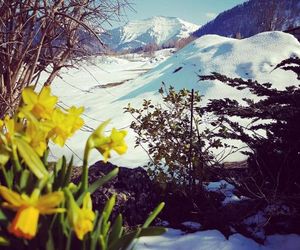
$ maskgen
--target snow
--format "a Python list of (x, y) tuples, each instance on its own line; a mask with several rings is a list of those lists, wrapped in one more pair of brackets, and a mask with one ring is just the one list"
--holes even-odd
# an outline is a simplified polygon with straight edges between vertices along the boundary
[[(298, 85), (299, 83), (294, 73), (279, 69), (272, 71), (276, 64), (289, 57), (295, 55), (300, 56), (300, 44), (293, 36), (280, 32), (265, 32), (244, 40), (221, 37), (216, 35), (209, 35), (201, 37), (174, 54), (169, 50), (157, 51), (153, 57), (146, 57), (136, 54), (132, 54), (116, 57), (95, 57), (93, 62), (84, 64), (78, 69), (67, 70), (61, 73), (62, 78), (56, 78), (52, 85), (53, 93), (59, 96), (61, 106), (65, 107), (73, 105), (80, 106), (85, 106), (84, 118), (87, 126), (77, 133), (67, 144), (63, 150), (55, 145), (51, 146), (52, 159), (56, 159), (63, 154), (69, 158), (75, 153), (75, 164), (80, 166), (85, 142), (92, 130), (98, 126), (100, 122), (111, 118), (112, 122), (107, 128), (107, 132), (113, 127), (126, 129), (128, 133), (126, 139), (129, 146), (128, 153), (121, 156), (113, 154), (111, 162), (117, 165), (132, 167), (144, 166), (150, 159), (141, 147), (134, 148), (135, 140), (135, 133), (128, 127), (133, 119), (129, 114), (123, 114), (123, 109), (130, 102), (133, 107), (139, 107), (144, 99), (152, 99), (154, 103), (162, 102), (158, 91), (163, 81), (167, 86), (171, 85), (178, 89), (185, 88), (199, 90), (204, 97), (202, 102), (206, 103), (208, 99), (229, 97), (241, 100), (242, 97), (251, 97), (250, 93), (246, 91), (242, 92), (218, 82), (199, 82), (197, 74), (209, 74), (215, 71), (233, 77), (253, 78), (261, 82), (272, 82), (276, 88), (281, 89), (289, 85)], [(226, 159), (228, 161), (244, 160), (245, 156), (237, 152)], [(90, 158), (91, 164), (101, 159), (99, 152), (93, 152)], [(118, 83), (117, 87), (103, 88), (98, 86), (107, 84)], [(242, 147), (242, 143), (233, 140), (234, 145)], [(181, 66), (179, 71), (172, 73)], [(45, 75), (41, 80), (45, 80)]]
[(231, 184), (230, 184), (224, 180), (219, 180), (221, 181), (213, 182), (209, 182), (207, 186), (206, 187), (205, 186), (206, 190), (211, 191), (215, 191), (213, 192), (220, 191), (231, 192), (236, 188)]
[[(285, 72), (280, 69), (272, 71), (275, 65), (284, 59), (294, 55), (300, 56), (300, 43), (290, 35), (279, 32), (267, 32), (242, 40), (238, 40), (212, 35), (205, 36), (196, 40), (175, 54), (171, 50), (157, 51), (153, 57), (145, 57), (135, 54), (116, 57), (100, 57), (94, 58), (93, 62), (84, 64), (80, 68), (62, 72), (62, 78), (57, 78), (53, 83), (52, 87), (54, 94), (59, 96), (61, 101), (60, 105), (65, 107), (73, 105), (80, 106), (85, 106), (84, 118), (87, 125), (67, 142), (67, 146), (62, 149), (51, 144), (52, 161), (63, 154), (69, 158), (75, 153), (75, 165), (80, 165), (85, 142), (93, 129), (105, 120), (111, 118), (112, 122), (107, 128), (107, 133), (113, 127), (126, 129), (128, 133), (126, 140), (129, 146), (128, 153), (121, 156), (113, 154), (111, 162), (117, 165), (132, 167), (142, 166), (147, 163), (148, 157), (141, 147), (134, 148), (135, 134), (129, 127), (133, 118), (128, 114), (123, 114), (123, 109), (129, 102), (134, 107), (139, 107), (144, 99), (152, 99), (154, 103), (162, 102), (157, 91), (163, 80), (167, 85), (172, 85), (177, 89), (186, 88), (199, 90), (201, 94), (205, 95), (204, 102), (211, 98), (235, 97), (240, 100), (244, 96), (251, 97), (248, 92), (239, 92), (232, 88), (217, 82), (198, 82), (197, 74), (209, 74), (214, 71), (234, 77), (252, 78), (262, 82), (272, 82), (276, 88), (282, 89), (290, 84), (299, 84), (294, 73)], [(220, 231), (212, 230), (186, 234), (179, 230), (170, 229), (167, 233), (161, 236), (140, 239), (136, 249), (148, 249), (177, 250), (191, 249), (254, 250), (300, 250), (300, 235), (273, 235), (267, 237), (264, 245), (260, 245), (254, 241), (239, 234), (231, 235), (227, 240)], [(210, 190), (217, 190), (225, 186), (228, 199), (234, 200), (238, 198), (233, 196), (233, 188), (229, 183), (221, 182), (208, 185)], [(90, 159), (91, 164), (101, 159), (99, 152), (93, 152)], [(105, 88), (101, 86), (110, 83), (120, 84), (115, 87)], [(229, 161), (239, 160), (241, 156), (237, 155)], [(183, 67), (175, 73), (173, 73), (178, 67)], [(46, 79), (45, 75), (41, 81)]]
[(171, 41), (174, 41), (179, 39), (188, 37), (190, 34), (199, 28), (199, 26), (185, 21), (180, 19), (176, 17), (172, 17), (156, 16), (148, 19), (132, 21), (123, 26), (114, 29), (107, 32), (108, 34), (102, 36), (103, 41), (108, 44), (112, 48), (118, 51), (123, 51), (127, 49), (133, 49), (137, 48), (142, 47), (148, 44), (154, 44), (161, 45), (166, 44)]
[(227, 240), (223, 234), (216, 230), (210, 230), (189, 234), (185, 234), (179, 230), (170, 229), (164, 235), (152, 237), (142, 237), (139, 241), (136, 247), (137, 250), (187, 250), (185, 249), (194, 250), (264, 250), (299, 250), (300, 246), (300, 236), (295, 234), (285, 235), (273, 235), (267, 237), (264, 245), (261, 245), (251, 239), (245, 237), (240, 234), (232, 234)]
[(239, 202), (239, 201), (247, 199), (247, 198), (242, 196), (240, 197), (239, 197), (234, 194), (235, 188), (232, 184), (230, 184), (224, 180), (219, 180), (221, 181), (214, 182), (210, 182), (205, 186), (204, 187), (207, 191), (211, 192), (215, 192), (223, 194), (225, 197), (225, 198), (222, 202), (223, 205), (227, 205), (229, 203)]
[(193, 230), (199, 230), (202, 226), (201, 224), (196, 222), (190, 221), (186, 221), (182, 223), (181, 224), (188, 229)]

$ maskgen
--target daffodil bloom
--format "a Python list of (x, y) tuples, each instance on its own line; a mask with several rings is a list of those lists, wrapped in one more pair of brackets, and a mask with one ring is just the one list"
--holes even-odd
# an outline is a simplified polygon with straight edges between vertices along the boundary
[(6, 116), (3, 123), (5, 129), (4, 134), (5, 137), (4, 142), (5, 144), (12, 143), (13, 139), (16, 135), (20, 135), (22, 131), (23, 127), (23, 125), (15, 120), (14, 118), (10, 118), (9, 116)]
[(47, 147), (48, 142), (47, 137), (49, 132), (52, 128), (49, 123), (41, 122), (37, 122), (28, 121), (25, 133), (25, 139), (27, 140), (29, 144), (35, 151), (39, 156), (43, 156), (44, 153)]
[(12, 151), (14, 143), (14, 139), (16, 136), (21, 134), (22, 130), (22, 124), (19, 123), (14, 120), (16, 119), (11, 118), (7, 115), (4, 119), (4, 121), (0, 120), (1, 121), (0, 132), (0, 165), (4, 166), (8, 161), (10, 157), (10, 152)]
[(55, 109), (53, 113), (51, 121), (52, 123), (52, 130), (50, 131), (48, 136), (52, 139), (52, 141), (58, 145), (63, 146), (64, 146), (66, 140), (73, 135), (75, 131), (82, 127), (84, 122), (83, 121), (81, 117), (80, 119), (80, 115), (83, 111), (83, 108), (78, 108), (72, 107), (68, 110), (68, 114), (59, 109)]
[(71, 133), (73, 134), (84, 125), (84, 123), (83, 119), (79, 116), (83, 113), (84, 109), (85, 108), (81, 107), (77, 108), (73, 106), (68, 110), (68, 114), (67, 121), (70, 125), (71, 129)]
[(9, 154), (6, 148), (5, 142), (7, 141), (5, 135), (4, 135), (2, 130), (3, 128), (4, 123), (0, 118), (0, 167), (5, 165), (8, 161), (9, 159)]
[(86, 193), (86, 195), (84, 196), (82, 208), (79, 207), (75, 201), (72, 195), (69, 192), (69, 202), (68, 217), (70, 224), (74, 230), (76, 235), (78, 239), (83, 240), (85, 234), (93, 230), (93, 222), (95, 218), (95, 214), (92, 209), (92, 203), (90, 193)]
[(23, 194), (19, 194), (11, 190), (4, 186), (0, 186), (0, 194), (6, 202), (2, 202), (2, 206), (17, 212), (12, 222), (8, 227), (8, 231), (18, 237), (27, 239), (31, 239), (35, 236), (37, 232), (39, 215), (51, 214), (56, 213), (65, 212), (65, 208), (56, 208), (64, 199), (64, 193), (60, 191), (51, 193), (44, 195), (40, 196), (40, 190), (35, 189), (30, 196)]
[(112, 150), (116, 151), (120, 155), (125, 153), (127, 151), (127, 147), (126, 143), (124, 139), (127, 134), (127, 131), (123, 130), (118, 131), (117, 129), (113, 128), (110, 136), (105, 136), (104, 133), (104, 129), (108, 123), (110, 121), (108, 120), (100, 125), (89, 138), (87, 144), (89, 149), (96, 148), (103, 156), (104, 157), (104, 161), (107, 161), (110, 156), (110, 151)]
[(39, 119), (42, 118), (46, 119), (50, 119), (55, 105), (56, 104), (58, 99), (56, 96), (52, 96), (50, 87), (47, 86), (42, 89), (40, 93), (38, 94), (34, 92), (33, 88), (25, 88), (22, 92), (22, 97), (25, 105), (21, 108), (21, 113), (23, 112), (24, 116), (26, 116), (26, 110), (28, 113), (28, 111), (32, 113), (35, 117)]

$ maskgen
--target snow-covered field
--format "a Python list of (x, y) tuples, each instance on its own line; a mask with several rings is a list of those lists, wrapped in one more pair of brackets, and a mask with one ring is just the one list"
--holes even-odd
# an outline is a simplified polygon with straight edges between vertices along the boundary
[[(300, 43), (290, 35), (280, 32), (261, 33), (245, 40), (238, 40), (212, 35), (205, 36), (196, 40), (181, 50), (174, 54), (167, 50), (157, 52), (154, 57), (144, 57), (135, 54), (119, 57), (102, 57), (94, 58), (93, 63), (87, 63), (76, 69), (61, 73), (62, 78), (57, 78), (52, 85), (53, 93), (60, 97), (60, 106), (67, 107), (73, 105), (85, 107), (84, 118), (86, 126), (67, 142), (66, 146), (62, 149), (55, 146), (51, 147), (52, 159), (56, 159), (64, 153), (69, 159), (71, 155), (75, 155), (75, 164), (80, 165), (86, 139), (94, 128), (107, 119), (112, 119), (111, 124), (107, 127), (108, 132), (112, 127), (128, 130), (127, 140), (129, 147), (127, 154), (120, 156), (114, 154), (111, 160), (112, 163), (123, 166), (132, 167), (142, 166), (147, 163), (148, 157), (141, 147), (134, 148), (135, 134), (128, 128), (133, 118), (128, 114), (124, 114), (123, 109), (129, 102), (134, 107), (139, 107), (144, 99), (151, 99), (155, 102), (160, 102), (160, 96), (157, 91), (163, 81), (167, 85), (173, 85), (176, 89), (185, 88), (199, 90), (204, 96), (204, 102), (211, 98), (234, 97), (238, 99), (251, 95), (247, 92), (239, 92), (232, 88), (216, 82), (199, 82), (197, 74), (209, 74), (214, 71), (233, 77), (251, 78), (263, 82), (272, 82), (276, 88), (282, 89), (289, 85), (299, 85), (295, 74), (280, 69), (273, 71), (274, 66), (283, 60), (295, 55), (300, 57)], [(263, 246), (239, 234), (234, 234), (227, 239), (218, 231), (213, 230), (184, 235), (181, 231), (171, 229), (165, 235), (157, 237), (142, 238), (138, 244), (137, 249), (191, 249), (254, 250), (258, 249), (265, 250), (300, 250), (300, 235), (280, 235), (268, 236)], [(91, 156), (90, 163), (98, 161), (102, 157), (95, 151)], [(241, 160), (241, 155), (235, 155), (231, 160)]]
[(227, 240), (223, 234), (216, 230), (212, 230), (202, 231), (191, 234), (185, 234), (179, 230), (170, 229), (167, 233), (161, 236), (149, 237), (141, 238), (138, 243), (136, 249), (141, 250), (300, 250), (300, 236), (295, 234), (285, 235), (276, 235), (268, 236), (263, 246), (254, 241), (239, 234), (233, 234)]
[[(273, 71), (275, 65), (287, 58), (294, 55), (300, 56), (300, 44), (293, 36), (280, 32), (261, 33), (245, 40), (239, 40), (212, 35), (201, 37), (173, 55), (169, 50), (158, 51), (154, 57), (145, 57), (135, 54), (119, 57), (99, 57), (94, 59), (93, 63), (85, 64), (78, 68), (61, 73), (62, 79), (57, 78), (52, 85), (53, 93), (59, 96), (63, 107), (74, 105), (85, 107), (84, 119), (87, 125), (69, 141), (64, 149), (52, 147), (52, 152), (56, 157), (62, 154), (69, 156), (75, 153), (75, 164), (80, 165), (83, 152), (84, 144), (92, 129), (97, 127), (102, 121), (112, 118), (108, 131), (112, 127), (128, 129), (127, 141), (129, 146), (128, 153), (122, 156), (114, 155), (110, 162), (124, 166), (135, 167), (147, 164), (148, 157), (141, 147), (134, 148), (135, 134), (128, 128), (133, 118), (128, 114), (124, 114), (123, 109), (129, 102), (134, 107), (139, 107), (144, 99), (151, 99), (155, 102), (160, 102), (160, 96), (157, 91), (163, 82), (167, 85), (173, 85), (176, 89), (185, 88), (199, 90), (204, 96), (203, 103), (212, 98), (223, 98), (227, 97), (239, 99), (251, 96), (247, 91), (242, 92), (220, 83), (214, 82), (199, 82), (197, 74), (209, 74), (214, 71), (233, 77), (251, 78), (263, 82), (272, 82), (276, 88), (282, 89), (288, 85), (299, 84), (295, 74), (278, 69)], [(239, 153), (229, 156), (228, 161), (243, 160), (245, 156)], [(91, 154), (90, 164), (101, 159), (98, 153)], [(118, 86), (102, 88), (105, 84)], [(242, 147), (242, 143), (233, 142)]]

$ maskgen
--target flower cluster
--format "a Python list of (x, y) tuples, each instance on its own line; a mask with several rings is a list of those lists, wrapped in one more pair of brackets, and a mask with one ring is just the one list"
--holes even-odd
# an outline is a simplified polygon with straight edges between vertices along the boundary
[(57, 101), (57, 97), (51, 95), (50, 87), (44, 87), (39, 94), (35, 93), (32, 88), (26, 88), (22, 93), (22, 97), (24, 104), (20, 109), (19, 117), (25, 117), (27, 123), (24, 136), (32, 148), (37, 152), (39, 156), (43, 155), (47, 147), (49, 139), (60, 146), (64, 146), (65, 142), (69, 138), (79, 129), (83, 126), (84, 122), (80, 116), (84, 110), (83, 107), (77, 108), (72, 106), (71, 108), (65, 111), (59, 108), (56, 108)]
[[(110, 224), (108, 218), (111, 212), (113, 199), (110, 199), (102, 215), (94, 212), (92, 206), (91, 193), (106, 182), (118, 174), (118, 167), (105, 177), (105, 181), (101, 179), (89, 186), (88, 181), (88, 155), (91, 150), (96, 149), (101, 153), (105, 161), (109, 160), (112, 149), (119, 154), (123, 154), (128, 150), (125, 141), (126, 131), (113, 128), (110, 135), (105, 135), (104, 130), (110, 121), (103, 122), (91, 135), (86, 142), (82, 170), (81, 182), (77, 185), (69, 181), (72, 171), (72, 161), (67, 163), (65, 157), (58, 161), (54, 166), (47, 162), (48, 143), (50, 141), (63, 147), (67, 139), (83, 126), (84, 122), (80, 116), (85, 109), (72, 107), (67, 110), (57, 107), (58, 98), (52, 95), (49, 87), (44, 87), (38, 94), (31, 88), (26, 88), (22, 93), (22, 104), (16, 114), (12, 117), (6, 116), (0, 123), (0, 174), (0, 197), (2, 197), (2, 206), (0, 214), (5, 214), (6, 228), (3, 228), (3, 223), (0, 224), (0, 244), (9, 244), (12, 236), (20, 240), (25, 240), (27, 245), (34, 241), (39, 233), (45, 238), (49, 237), (47, 244), (56, 245), (54, 237), (62, 237), (62, 242), (66, 241), (66, 245), (60, 244), (56, 249), (64, 249), (71, 246), (73, 231), (77, 238), (92, 249), (97, 249), (97, 241), (103, 247), (123, 244), (123, 230), (119, 220), (113, 229), (109, 230)], [(37, 241), (31, 245), (39, 249), (44, 248), (44, 245), (39, 247)], [(90, 239), (87, 244), (85, 239)], [(111, 233), (114, 237), (107, 235)]]

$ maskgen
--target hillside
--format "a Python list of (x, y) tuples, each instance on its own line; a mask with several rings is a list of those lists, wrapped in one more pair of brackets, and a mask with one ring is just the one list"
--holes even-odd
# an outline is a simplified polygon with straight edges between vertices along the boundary
[(149, 44), (153, 44), (162, 45), (179, 39), (188, 37), (191, 33), (195, 31), (199, 26), (182, 20), (178, 18), (174, 17), (169, 17), (158, 16), (142, 20), (132, 21), (123, 26), (108, 31), (106, 35), (102, 35), (101, 39), (112, 49), (118, 51), (131, 50), (139, 48)]
[[(112, 118), (111, 126), (118, 128), (128, 128), (133, 118), (128, 114), (123, 114), (123, 109), (129, 102), (134, 107), (139, 107), (144, 99), (151, 99), (159, 103), (161, 99), (158, 91), (163, 81), (167, 86), (172, 84), (176, 89), (187, 88), (194, 88), (204, 95), (204, 102), (212, 98), (235, 97), (239, 99), (245, 96), (249, 97), (249, 92), (243, 93), (217, 82), (199, 82), (197, 74), (208, 74), (214, 71), (230, 76), (256, 79), (261, 82), (272, 82), (276, 88), (283, 88), (288, 85), (297, 84), (296, 75), (291, 72), (286, 72), (280, 69), (272, 71), (275, 65), (281, 61), (293, 55), (300, 56), (300, 44), (293, 36), (280, 32), (266, 32), (246, 39), (240, 40), (213, 35), (204, 36), (196, 40), (167, 59), (160, 59), (163, 51), (156, 54), (156, 59), (131, 56), (133, 58), (108, 58), (98, 57), (94, 65), (83, 65), (83, 70), (70, 70), (62, 75), (64, 80), (57, 78), (53, 84), (53, 92), (59, 96), (64, 106), (81, 105), (86, 107), (84, 118), (88, 127), (79, 132), (67, 144), (69, 148), (65, 147), (63, 151), (59, 148), (51, 148), (55, 155), (64, 154), (70, 156), (75, 152), (79, 157), (75, 157), (75, 164), (80, 165), (82, 150), (82, 143), (87, 137), (91, 128), (96, 127), (100, 121)], [(124, 166), (136, 167), (146, 164), (148, 160), (148, 156), (141, 147), (134, 148), (135, 135), (133, 131), (129, 129), (127, 139), (129, 147), (128, 153), (121, 157), (114, 155), (111, 162)], [(123, 83), (115, 87), (101, 89), (100, 84), (104, 85), (113, 82)], [(244, 159), (242, 155), (233, 155), (229, 161)], [(95, 152), (91, 157), (92, 162), (99, 160), (99, 155)], [(148, 70), (148, 73), (139, 74)]]
[(212, 21), (203, 26), (193, 34), (198, 37), (208, 34), (216, 34), (228, 37), (234, 37), (237, 35), (243, 37), (243, 38), (252, 36), (258, 33), (266, 31), (272, 31), (276, 30), (281, 31), (294, 27), (300, 26), (300, 0), (250, 0), (220, 14)]

